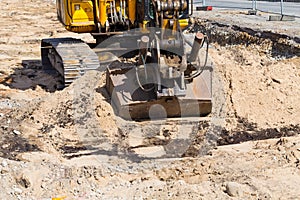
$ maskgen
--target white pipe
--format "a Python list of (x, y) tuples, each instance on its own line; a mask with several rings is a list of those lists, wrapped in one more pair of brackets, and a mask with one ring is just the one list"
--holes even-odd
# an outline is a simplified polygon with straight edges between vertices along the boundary
[(115, 0), (113, 0), (113, 5), (114, 17), (116, 22), (119, 22), (118, 15), (117, 17), (116, 7)]
[(114, 19), (112, 6), (112, 2), (110, 2), (110, 6), (111, 16), (112, 24), (114, 24)]

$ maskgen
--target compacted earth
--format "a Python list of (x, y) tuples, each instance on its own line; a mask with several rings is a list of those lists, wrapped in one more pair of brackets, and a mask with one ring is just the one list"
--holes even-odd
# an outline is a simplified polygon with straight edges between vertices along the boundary
[[(80, 38), (88, 42), (93, 42), (93, 38), (87, 34), (75, 34), (67, 32), (57, 20), (54, 0), (33, 0), (0, 0), (2, 25), (0, 43), (0, 199), (7, 199), (213, 199), (298, 199), (300, 195), (300, 70), (300, 24), (298, 19), (292, 22), (267, 22), (264, 12), (253, 17), (242, 11), (215, 10), (210, 12), (194, 13), (197, 17), (191, 20), (191, 30), (204, 30), (211, 40), (209, 54), (214, 66), (213, 89), (213, 112), (205, 118), (180, 121), (175, 120), (134, 122), (128, 122), (115, 115), (104, 86), (105, 76), (99, 72), (93, 71), (88, 73), (63, 90), (59, 90), (60, 78), (56, 73), (43, 70), (40, 55), (40, 43), (42, 38), (65, 37)], [(166, 137), (173, 137), (189, 139), (190, 145), (186, 147), (186, 151), (168, 155), (163, 143)], [(186, 137), (181, 135), (188, 129), (194, 133)]]

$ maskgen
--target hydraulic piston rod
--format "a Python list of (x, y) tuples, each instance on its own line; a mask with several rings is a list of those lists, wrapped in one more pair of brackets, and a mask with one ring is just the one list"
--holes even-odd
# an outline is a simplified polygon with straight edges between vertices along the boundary
[(204, 35), (202, 33), (198, 32), (195, 36), (192, 48), (191, 53), (188, 59), (188, 60), (190, 63), (195, 62), (198, 56), (199, 52), (199, 51), (203, 45), (204, 39)]

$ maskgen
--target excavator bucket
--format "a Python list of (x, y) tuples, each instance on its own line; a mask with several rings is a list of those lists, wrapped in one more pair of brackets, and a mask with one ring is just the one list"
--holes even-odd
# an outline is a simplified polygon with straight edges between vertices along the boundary
[(109, 66), (106, 73), (106, 87), (111, 97), (113, 107), (114, 107), (116, 114), (126, 119), (132, 119), (134, 120), (152, 118), (150, 119), (176, 117), (186, 117), (191, 116), (195, 117), (208, 115), (211, 111), (212, 107), (212, 66), (206, 66), (200, 75), (186, 84), (186, 96), (181, 96), (165, 97), (157, 98), (155, 91), (151, 90), (147, 92), (142, 90), (138, 85), (136, 80), (134, 67), (113, 67)]

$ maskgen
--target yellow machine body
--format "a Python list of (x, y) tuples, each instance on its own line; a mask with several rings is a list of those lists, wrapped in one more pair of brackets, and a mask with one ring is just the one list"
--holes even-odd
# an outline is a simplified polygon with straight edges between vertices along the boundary
[(57, 0), (57, 9), (58, 17), (60, 21), (65, 27), (68, 31), (80, 33), (89, 33), (94, 31), (96, 27), (94, 22), (93, 5), (91, 0)]
[[(68, 31), (80, 33), (107, 32), (107, 27), (109, 23), (112, 23), (112, 16), (114, 17), (113, 13), (120, 13), (118, 17), (119, 19), (122, 18), (123, 22), (128, 21), (127, 25), (131, 28), (147, 27), (148, 19), (140, 19), (145, 17), (141, 16), (146, 12), (143, 10), (136, 10), (141, 8), (144, 3), (143, 1), (139, 2), (135, 0), (57, 0), (57, 8), (58, 18)], [(179, 20), (179, 24), (181, 28), (185, 28), (188, 24), (188, 18), (184, 17)], [(136, 4), (141, 4), (140, 6)], [(139, 17), (137, 20), (137, 15)]]
[(112, 9), (114, 9), (118, 12), (122, 11), (122, 15), (124, 18), (129, 19), (132, 24), (134, 23), (136, 14), (136, 0), (100, 0), (57, 0), (57, 7), (58, 17), (60, 21), (65, 27), (69, 31), (79, 33), (88, 33), (97, 32), (100, 27), (105, 27), (108, 20), (108, 18), (111, 14)]

